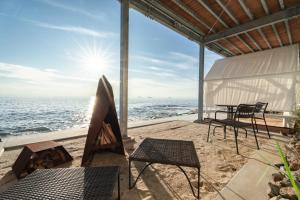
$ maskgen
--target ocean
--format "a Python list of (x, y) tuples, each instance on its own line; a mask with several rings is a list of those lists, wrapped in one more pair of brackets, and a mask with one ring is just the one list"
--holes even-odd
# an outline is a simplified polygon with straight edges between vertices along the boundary
[[(62, 130), (77, 127), (85, 127), (89, 125), (90, 119), (93, 109), (94, 101), (94, 97), (86, 98), (31, 98), (9, 97), (0, 97), (0, 138), (11, 136), (48, 132)], [(136, 98), (134, 99), (129, 99), (128, 112), (129, 121), (148, 120), (197, 113), (197, 100), (187, 99), (178, 99), (168, 98), (164, 99), (146, 98)], [(116, 108), (118, 113), (118, 101), (116, 99)]]

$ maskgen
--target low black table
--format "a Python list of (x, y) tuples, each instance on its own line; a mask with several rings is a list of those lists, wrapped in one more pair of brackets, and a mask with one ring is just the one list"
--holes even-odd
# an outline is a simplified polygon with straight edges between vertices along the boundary
[(47, 199), (52, 200), (56, 199), (65, 200), (104, 200), (111, 199), (116, 182), (118, 182), (118, 199), (120, 198), (119, 167), (115, 166), (110, 166), (106, 167), (84, 168), (69, 168), (47, 169), (41, 169), (37, 170), (20, 181), (6, 191), (0, 194), (0, 199), (3, 200), (33, 200)]
[[(146, 138), (142, 142), (138, 147), (129, 157), (129, 190), (135, 186), (138, 179), (147, 167), (155, 163), (164, 164), (175, 165), (183, 172), (187, 179), (191, 188), (192, 192), (195, 197), (199, 199), (200, 187), (200, 165), (193, 142), (191, 141), (175, 140), (159, 139)], [(188, 176), (182, 167), (190, 167), (198, 169), (198, 189), (196, 194)], [(136, 161), (145, 162), (146, 164), (137, 177), (132, 186), (131, 183), (131, 161)]]

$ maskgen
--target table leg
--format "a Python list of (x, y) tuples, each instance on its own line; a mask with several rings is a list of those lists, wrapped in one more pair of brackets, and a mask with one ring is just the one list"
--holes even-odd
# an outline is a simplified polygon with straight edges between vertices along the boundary
[(200, 199), (200, 168), (198, 168), (198, 189), (197, 198)]
[(129, 181), (129, 189), (131, 189), (131, 161), (129, 158), (129, 179), (128, 177)]
[(118, 200), (120, 200), (120, 171), (118, 174)]
[(188, 181), (190, 187), (193, 195), (195, 197), (198, 199), (199, 199), (200, 187), (200, 170), (198, 167), (198, 190), (196, 195), (196, 192), (193, 187), (191, 183), (190, 179), (187, 175), (185, 171), (181, 166), (177, 165), (176, 165), (183, 173)]
[(153, 164), (154, 163), (149, 163), (147, 164), (146, 162), (146, 164), (139, 174), (138, 175), (136, 179), (134, 181), (132, 185), (131, 184), (131, 161), (129, 161), (129, 189), (132, 189), (136, 184), (139, 178), (147, 167)]

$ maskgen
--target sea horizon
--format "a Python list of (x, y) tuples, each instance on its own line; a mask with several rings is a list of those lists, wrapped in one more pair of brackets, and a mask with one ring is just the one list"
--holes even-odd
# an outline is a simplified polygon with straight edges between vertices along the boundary
[[(94, 95), (89, 97), (0, 97), (0, 138), (12, 136), (26, 135), (40, 133), (45, 133), (55, 131), (59, 131), (71, 128), (82, 127), (87, 127), (89, 124), (93, 109), (94, 101)], [(150, 120), (198, 113), (197, 112), (197, 99), (189, 98), (179, 98), (169, 97), (165, 98), (153, 97), (130, 97), (128, 103), (128, 122), (146, 120)], [(115, 102), (118, 115), (119, 105), (119, 100), (117, 97)]]

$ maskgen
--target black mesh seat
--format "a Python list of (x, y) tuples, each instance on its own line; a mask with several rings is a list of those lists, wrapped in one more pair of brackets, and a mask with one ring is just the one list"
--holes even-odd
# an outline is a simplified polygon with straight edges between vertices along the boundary
[[(254, 124), (254, 114), (256, 106), (257, 105), (242, 104), (241, 103), (233, 113), (233, 119), (218, 119), (217, 116), (218, 113), (228, 113), (225, 111), (216, 111), (215, 114), (215, 118), (210, 121), (209, 124), (208, 134), (207, 139), (207, 143), (209, 140), (210, 130), (213, 123), (218, 125), (213, 129), (213, 135), (215, 132), (215, 128), (218, 127), (223, 127), (224, 129), (224, 139), (226, 139), (226, 126), (233, 127), (234, 131), (236, 147), (237, 154), (239, 154), (238, 145), (238, 140), (237, 140), (239, 129), (244, 129), (246, 133), (246, 138), (247, 136), (247, 127), (252, 127), (254, 134), (257, 147), (257, 149), (259, 149), (259, 145), (257, 140), (255, 127)], [(252, 121), (249, 123), (243, 121), (240, 121), (240, 119), (245, 119), (248, 118)]]

